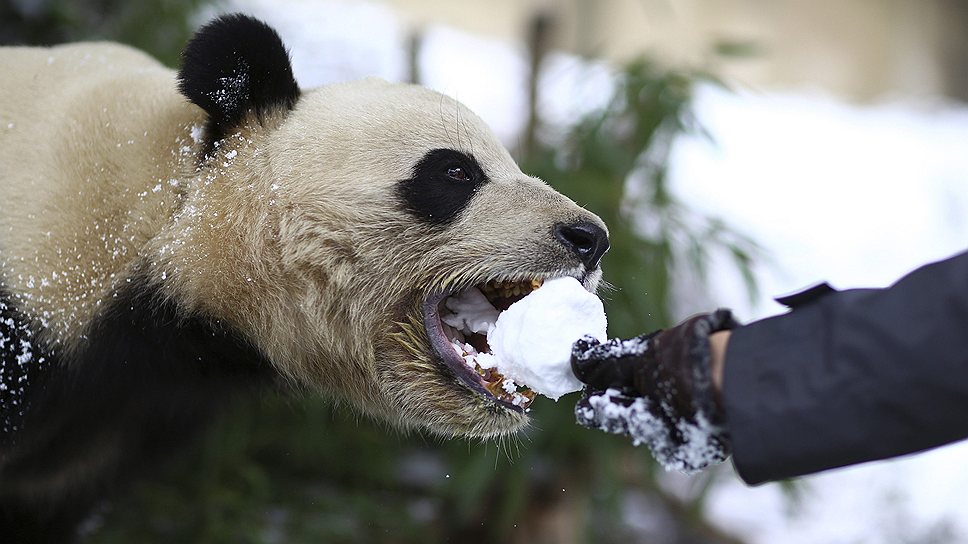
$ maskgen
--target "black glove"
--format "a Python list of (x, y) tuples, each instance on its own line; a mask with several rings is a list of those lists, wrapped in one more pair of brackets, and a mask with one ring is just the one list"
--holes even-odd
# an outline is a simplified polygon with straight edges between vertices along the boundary
[(666, 469), (693, 472), (727, 459), (730, 451), (723, 410), (711, 384), (709, 336), (713, 332), (732, 329), (738, 325), (728, 310), (718, 310), (713, 313), (694, 316), (674, 327), (627, 340), (613, 339), (603, 344), (591, 337), (581, 338), (573, 347), (571, 363), (575, 375), (588, 386), (576, 408), (576, 418), (581, 425), (631, 437), (636, 445), (643, 443), (648, 445), (656, 458)]

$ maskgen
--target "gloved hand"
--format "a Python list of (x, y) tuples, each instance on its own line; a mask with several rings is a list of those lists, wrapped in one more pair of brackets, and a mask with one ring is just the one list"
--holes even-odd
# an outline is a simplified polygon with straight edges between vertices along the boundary
[(713, 313), (694, 316), (674, 327), (627, 340), (615, 339), (602, 343), (591, 337), (582, 338), (574, 344), (571, 362), (574, 373), (587, 386), (576, 408), (576, 418), (581, 425), (631, 437), (636, 445), (645, 443), (659, 462), (668, 470), (694, 472), (726, 459), (730, 452), (723, 411), (711, 384), (709, 336), (713, 332), (732, 329), (738, 325), (728, 310), (718, 310)]

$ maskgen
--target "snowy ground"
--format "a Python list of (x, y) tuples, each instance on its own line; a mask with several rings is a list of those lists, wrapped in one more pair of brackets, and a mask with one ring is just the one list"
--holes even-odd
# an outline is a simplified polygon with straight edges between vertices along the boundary
[[(722, 218), (760, 242), (767, 251), (767, 262), (757, 270), (763, 297), (748, 305), (737, 278), (728, 271), (716, 279), (714, 302), (734, 307), (747, 320), (783, 311), (769, 296), (790, 292), (817, 280), (829, 280), (835, 287), (884, 286), (921, 264), (968, 248), (968, 110), (963, 106), (903, 102), (871, 106), (852, 106), (819, 94), (762, 95), (705, 88), (698, 94), (697, 115), (714, 139), (684, 138), (675, 146), (670, 176), (676, 192), (695, 207)], [(968, 485), (968, 443), (904, 459), (841, 470), (806, 479), (801, 503), (793, 509), (775, 484), (749, 489), (733, 479), (717, 488), (709, 506), (713, 520), (756, 543), (845, 543), (968, 542), (968, 501), (962, 500)], [(228, 6), (250, 12), (277, 26), (291, 50), (297, 79), (305, 86), (374, 75), (397, 81), (404, 76), (406, 27), (401, 17), (380, 5), (362, 2), (236, 0)], [(458, 98), (482, 116), (512, 148), (524, 121), (525, 62), (523, 52), (508, 45), (452, 29), (427, 27), (420, 64), (427, 85)], [(607, 70), (563, 55), (553, 56), (543, 82), (546, 118), (563, 124), (603, 101), (609, 87)]]

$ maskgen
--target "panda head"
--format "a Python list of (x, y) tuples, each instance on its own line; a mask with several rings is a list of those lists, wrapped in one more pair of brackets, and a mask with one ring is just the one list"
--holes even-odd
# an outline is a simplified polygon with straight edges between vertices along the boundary
[(474, 285), (508, 297), (519, 297), (542, 280), (571, 275), (592, 292), (601, 278), (600, 259), (609, 246), (604, 222), (537, 179), (523, 174), (497, 138), (477, 116), (453, 99), (420, 87), (369, 80), (300, 91), (293, 78), (287, 54), (276, 32), (262, 23), (243, 15), (224, 16), (202, 28), (186, 49), (179, 79), (181, 93), (205, 111), (207, 122), (196, 168), (189, 176), (180, 210), (155, 249), (155, 263), (164, 268), (165, 288), (190, 311), (222, 320), (237, 328), (292, 382), (326, 393), (401, 427), (423, 427), (444, 435), (491, 436), (513, 432), (528, 422), (524, 410), (465, 364), (451, 346), (438, 312), (447, 297)]

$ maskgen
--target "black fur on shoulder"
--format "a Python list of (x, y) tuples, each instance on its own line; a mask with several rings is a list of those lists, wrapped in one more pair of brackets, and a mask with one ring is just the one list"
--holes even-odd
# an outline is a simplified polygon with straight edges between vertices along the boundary
[[(30, 378), (16, 398), (23, 406), (24, 414), (14, 414), (17, 428), (0, 437), (0, 542), (34, 543), (72, 542), (78, 526), (98, 503), (123, 491), (127, 482), (162, 465), (165, 460), (192, 443), (214, 416), (235, 400), (273, 386), (277, 374), (257, 349), (227, 325), (203, 316), (185, 316), (176, 303), (166, 297), (145, 272), (139, 272), (123, 286), (92, 325), (85, 340), (71, 356), (26, 347), (31, 337), (18, 323), (19, 315), (0, 287), (0, 299), (7, 307), (1, 314), (7, 325), (0, 332), (17, 343), (14, 350), (0, 351), (0, 362), (28, 367)], [(28, 362), (24, 350), (32, 354)]]
[(468, 205), (481, 186), (489, 180), (475, 157), (470, 154), (451, 149), (437, 149), (429, 151), (415, 166), (411, 178), (397, 182), (396, 192), (405, 209), (428, 224), (435, 226), (446, 226), (453, 222)]
[(263, 22), (242, 14), (223, 15), (202, 27), (189, 42), (182, 55), (183, 64), (179, 72), (179, 89), (182, 94), (209, 114), (206, 137), (207, 151), (230, 130), (238, 125), (249, 112), (261, 116), (276, 108), (288, 110), (293, 108), (301, 93), (293, 76), (289, 55), (281, 39), (275, 30)]

